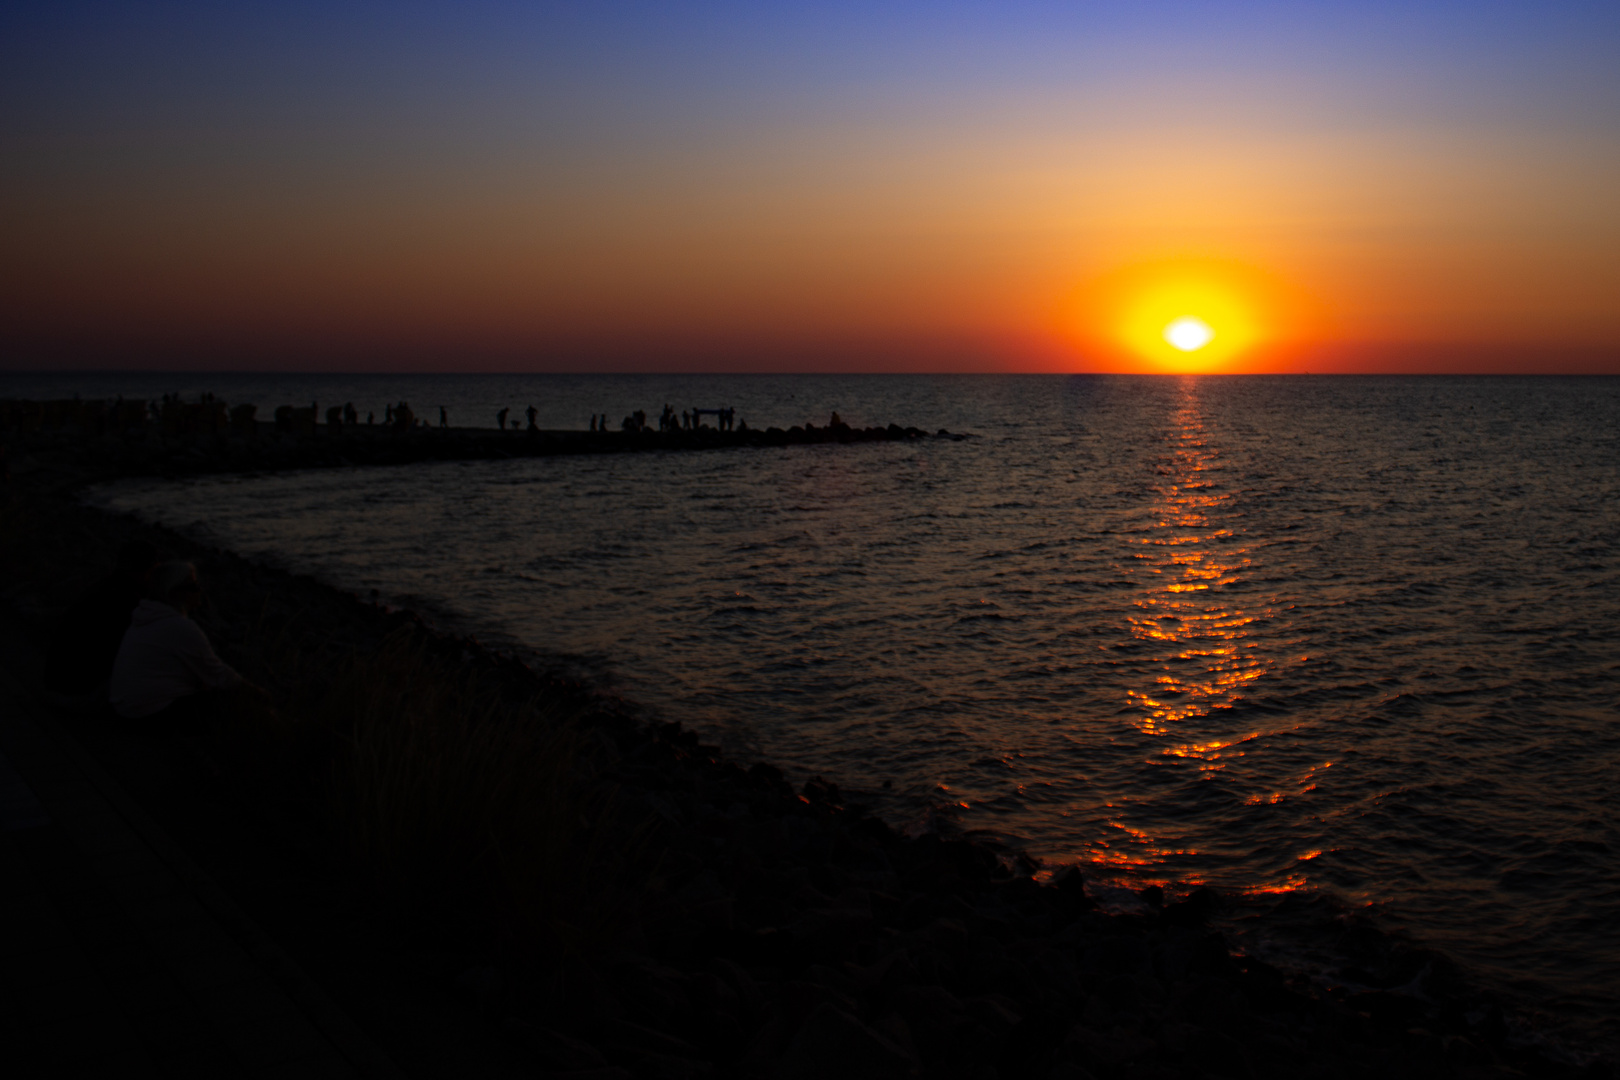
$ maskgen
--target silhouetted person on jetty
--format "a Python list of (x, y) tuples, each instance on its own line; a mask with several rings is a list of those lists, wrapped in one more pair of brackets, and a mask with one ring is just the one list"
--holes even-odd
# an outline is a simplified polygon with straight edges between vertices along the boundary
[(391, 405), (385, 407), (385, 426), (392, 426), (394, 419), (393, 410), (393, 406)]
[(530, 431), (538, 431), (536, 420), (538, 413), (537, 409), (532, 404), (526, 408), (527, 429)]
[(446, 409), (442, 404), (439, 408), (440, 417), (439, 418), (439, 426), (442, 430), (448, 428), (447, 413)]
[(358, 412), (351, 402), (345, 404), (344, 409), (344, 420), (346, 426), (353, 426), (358, 424)]
[(506, 406), (497, 412), (497, 428), (503, 431), (506, 429), (507, 416), (510, 410)]
[(374, 425), (375, 421), (375, 416), (374, 411), (368, 411), (367, 424), (370, 425)]
[(188, 726), (206, 718), (207, 711), (218, 704), (225, 693), (241, 689), (264, 693), (218, 658), (202, 629), (188, 615), (202, 600), (202, 590), (192, 563), (172, 560), (158, 565), (151, 574), (146, 597), (135, 607), (112, 669), (107, 699), (117, 714), (125, 719), (145, 721), (143, 726)]
[(113, 572), (85, 592), (70, 607), (45, 647), (44, 686), (64, 704), (91, 706), (105, 704), (109, 678), (132, 613), (146, 591), (151, 575), (161, 560), (158, 548), (144, 541), (131, 541), (120, 549)]

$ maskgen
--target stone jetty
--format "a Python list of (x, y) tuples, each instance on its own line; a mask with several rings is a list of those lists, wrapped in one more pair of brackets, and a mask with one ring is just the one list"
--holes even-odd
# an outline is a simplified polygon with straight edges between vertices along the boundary
[(834, 418), (829, 424), (723, 430), (711, 426), (658, 428), (628, 417), (617, 430), (506, 429), (428, 426), (403, 403), (389, 408), (386, 422), (345, 422), (341, 408), (328, 409), (323, 424), (318, 406), (279, 406), (264, 420), (254, 405), (206, 399), (201, 401), (0, 401), (0, 441), (7, 442), (14, 468), (19, 455), (39, 453), (108, 475), (160, 475), (361, 465), (395, 465), (438, 460), (491, 460), (562, 455), (885, 442), (969, 438), (940, 429), (931, 432), (914, 426), (855, 427)]

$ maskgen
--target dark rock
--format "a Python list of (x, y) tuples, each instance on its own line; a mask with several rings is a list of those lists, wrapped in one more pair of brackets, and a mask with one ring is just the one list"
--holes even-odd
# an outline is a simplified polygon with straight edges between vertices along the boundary
[(1254, 1073), (1248, 1054), (1238, 1042), (1222, 1032), (1205, 1027), (1197, 1029), (1196, 1034), (1187, 1041), (1186, 1050), (1189, 1062), (1205, 1073), (1234, 1080), (1252, 1080)]
[(713, 874), (702, 874), (689, 881), (671, 897), (669, 902), (672, 909), (688, 922), (702, 929), (730, 929), (733, 922), (733, 907), (734, 899)]
[(889, 1080), (913, 1075), (916, 1068), (911, 1058), (900, 1048), (847, 1013), (828, 1004), (823, 1004), (807, 1019), (779, 1062), (776, 1073), (779, 1080)]
[(1060, 1053), (1060, 1061), (1069, 1062), (1104, 1075), (1115, 1075), (1126, 1069), (1139, 1069), (1150, 1062), (1156, 1056), (1157, 1046), (1154, 1041), (1125, 1028), (1117, 1028), (1108, 1032), (1098, 1031), (1085, 1026), (1077, 1026), (1071, 1030)]
[(1225, 1030), (1235, 1030), (1248, 1026), (1251, 1013), (1249, 1002), (1238, 988), (1226, 980), (1210, 976), (1198, 976), (1181, 984), (1175, 997), (1175, 1006), (1178, 1012), (1196, 1025)]
[(1217, 907), (1218, 899), (1215, 893), (1207, 888), (1198, 888), (1182, 900), (1163, 909), (1161, 919), (1168, 925), (1192, 927), (1204, 924)]
[(824, 964), (812, 964), (806, 970), (803, 977), (807, 981), (826, 988), (847, 999), (853, 999), (862, 991), (856, 982), (846, 973), (832, 968)]
[(640, 1076), (658, 1080), (704, 1080), (715, 1075), (714, 1065), (709, 1061), (657, 1053), (644, 1053), (637, 1056), (635, 1062), (636, 1071)]
[(686, 1041), (670, 1034), (624, 1020), (611, 1020), (601, 1026), (605, 1036), (604, 1043), (615, 1056), (627, 1052), (636, 1056), (652, 1054), (681, 1058), (698, 1059), (696, 1049)]
[(871, 1026), (875, 1032), (901, 1050), (913, 1061), (920, 1061), (921, 1057), (918, 1051), (909, 1026), (904, 1019), (896, 1012), (891, 1011), (884, 1014)]
[(1085, 893), (1084, 875), (1078, 866), (1069, 866), (1058, 872), (1052, 879), (1052, 885), (1060, 901), (1060, 907), (1068, 914), (1077, 914), (1091, 908), (1093, 904)]
[(1269, 1013), (1302, 1011), (1307, 1002), (1301, 995), (1290, 989), (1282, 972), (1268, 964), (1253, 957), (1244, 957), (1232, 962), (1238, 967), (1239, 975), (1236, 982), (1250, 1002), (1259, 1011)]
[(1022, 1023), (1022, 1017), (1006, 999), (993, 996), (981, 996), (963, 1000), (963, 1004), (969, 1014), (974, 1020), (994, 1033), (998, 1038), (1006, 1036)]
[(1045, 1080), (1095, 1080), (1095, 1076), (1075, 1061), (1068, 1059), (1063, 1059), (1055, 1063), (1045, 1074)]
[(1191, 976), (1202, 975), (1229, 977), (1236, 975), (1237, 969), (1231, 957), (1224, 937), (1218, 934), (1201, 933), (1193, 930), (1177, 929), (1164, 939), (1154, 951), (1155, 966), (1162, 977), (1172, 982), (1178, 982)]
[(516, 1022), (508, 1024), (507, 1031), (549, 1070), (572, 1073), (577, 1071), (609, 1068), (609, 1063), (599, 1050), (587, 1043), (545, 1027), (533, 1028)]
[(999, 862), (994, 853), (980, 845), (960, 840), (942, 841), (938, 848), (945, 858), (964, 879), (976, 883), (988, 880), (999, 868)]
[(1151, 968), (1151, 955), (1146, 944), (1139, 939), (1116, 935), (1102, 938), (1090, 944), (1082, 955), (1081, 966), (1086, 971), (1100, 977), (1146, 973)]
[(901, 988), (890, 994), (890, 1004), (906, 1021), (925, 1062), (930, 1062), (949, 1055), (956, 1042), (957, 1033), (966, 1018), (966, 1010), (962, 1002), (944, 988), (935, 984)]
[(891, 951), (870, 965), (863, 966), (852, 963), (845, 964), (845, 970), (861, 993), (880, 994), (917, 984), (919, 976), (906, 951), (902, 949)]
[(1445, 1055), (1457, 1065), (1467, 1067), (1487, 1067), (1494, 1064), (1494, 1060), (1488, 1052), (1464, 1036), (1451, 1036), (1443, 1041)]
[(1151, 996), (1143, 991), (1144, 980), (1130, 974), (1122, 974), (1110, 977), (1098, 985), (1091, 999), (1098, 1005), (1114, 1013), (1138, 1014), (1144, 1011)]
[(841, 803), (841, 793), (837, 785), (829, 782), (818, 776), (806, 781), (801, 792), (807, 800), (813, 803), (822, 802), (833, 804)]
[(463, 970), (453, 981), (453, 986), (457, 994), (482, 1010), (492, 1008), (498, 1001), (504, 989), (504, 981), (500, 971), (491, 965), (480, 965)]
[(1428, 1011), (1428, 1006), (1418, 999), (1385, 991), (1371, 991), (1352, 995), (1345, 1000), (1345, 1005), (1354, 1012), (1365, 1015), (1375, 1023), (1385, 1026), (1402, 1029), (1420, 1022)]

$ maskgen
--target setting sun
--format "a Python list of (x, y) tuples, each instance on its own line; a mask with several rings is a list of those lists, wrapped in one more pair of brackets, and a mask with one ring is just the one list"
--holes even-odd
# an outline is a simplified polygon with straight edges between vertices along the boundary
[(1215, 336), (1215, 332), (1202, 320), (1191, 317), (1183, 317), (1167, 325), (1163, 332), (1164, 339), (1174, 347), (1185, 352), (1194, 352), (1208, 345)]
[[(1205, 371), (1219, 368), (1262, 337), (1248, 292), (1222, 275), (1178, 269), (1140, 281), (1125, 303), (1118, 333), (1128, 347), (1164, 368), (1175, 371)], [(1196, 317), (1188, 315), (1191, 310), (1200, 313)]]
[(1124, 267), (1081, 286), (1064, 316), (1100, 355), (1112, 356), (1122, 369), (1190, 373), (1252, 370), (1280, 347), (1319, 334), (1325, 322), (1319, 304), (1288, 283), (1262, 269), (1230, 260), (1160, 260)]

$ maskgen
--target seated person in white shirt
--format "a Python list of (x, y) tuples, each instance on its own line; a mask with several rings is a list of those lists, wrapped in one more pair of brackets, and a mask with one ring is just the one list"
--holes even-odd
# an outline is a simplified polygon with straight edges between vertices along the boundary
[(136, 605), (114, 662), (108, 692), (109, 701), (116, 713), (125, 719), (158, 721), (195, 719), (195, 709), (225, 692), (242, 688), (259, 694), (264, 693), (216, 656), (202, 628), (187, 616), (203, 596), (194, 566), (188, 562), (172, 561), (159, 564), (151, 573), (147, 596)]

